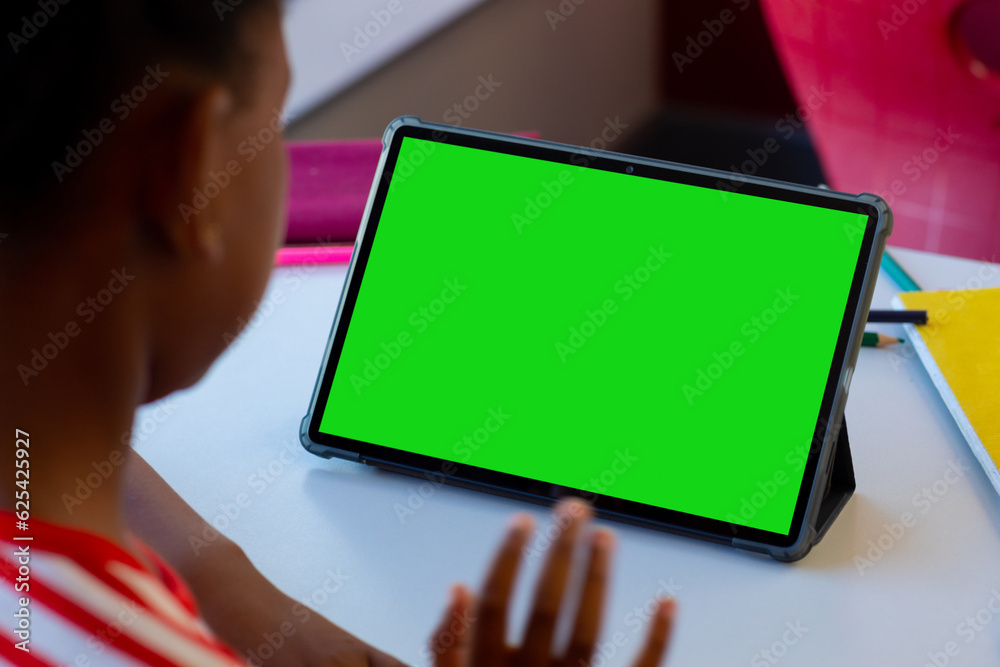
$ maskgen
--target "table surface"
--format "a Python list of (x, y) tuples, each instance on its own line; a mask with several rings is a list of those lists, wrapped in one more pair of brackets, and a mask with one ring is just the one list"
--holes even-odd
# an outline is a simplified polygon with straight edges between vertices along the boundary
[[(732, 548), (611, 522), (618, 539), (601, 649), (593, 667), (629, 664), (646, 627), (646, 604), (668, 588), (679, 600), (680, 614), (669, 665), (715, 665), (983, 665), (1000, 663), (1000, 658), (1000, 528), (1000, 501), (908, 343), (893, 349), (861, 349), (847, 409), (858, 490), (821, 543), (802, 561), (787, 565)], [(199, 513), (242, 546), (264, 574), (285, 591), (371, 643), (414, 665), (427, 664), (425, 646), (454, 580), (477, 587), (510, 514), (531, 511), (545, 528), (549, 511), (524, 502), (427, 482), (340, 460), (323, 460), (304, 451), (296, 437), (309, 401), (346, 273), (345, 265), (289, 267), (276, 270), (257, 314), (199, 385), (139, 411), (133, 444)], [(994, 265), (899, 249), (893, 253), (924, 289), (957, 289), (1000, 284), (1000, 270)], [(514, 629), (520, 632), (537, 563), (529, 562), (515, 596)], [(877, 285), (873, 307), (888, 307), (896, 287), (883, 272)], [(401, 518), (397, 508), (409, 504), (417, 509)], [(901, 329), (883, 324), (878, 330), (902, 335)]]

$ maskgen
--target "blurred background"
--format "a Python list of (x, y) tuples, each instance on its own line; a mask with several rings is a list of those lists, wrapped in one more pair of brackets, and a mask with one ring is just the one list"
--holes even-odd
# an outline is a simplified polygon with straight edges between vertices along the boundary
[(295, 78), (288, 106), (288, 140), (379, 138), (390, 119), (407, 113), (426, 120), (504, 132), (538, 131), (542, 138), (727, 170), (738, 190), (741, 175), (751, 174), (852, 192), (871, 191), (890, 201), (897, 223), (889, 244), (992, 261), (1000, 256), (1000, 0), (829, 0), (819, 3), (766, 0), (620, 0), (613, 2), (598, 0), (293, 0), (286, 5), (286, 34)]

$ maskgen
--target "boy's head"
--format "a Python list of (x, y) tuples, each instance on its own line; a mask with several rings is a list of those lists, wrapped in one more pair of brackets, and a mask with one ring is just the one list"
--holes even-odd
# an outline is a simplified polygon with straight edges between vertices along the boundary
[(0, 70), (12, 98), (0, 108), (0, 264), (0, 304), (23, 322), (36, 323), (41, 331), (57, 329), (77, 314), (54, 302), (64, 292), (71, 307), (79, 296), (106, 285), (114, 270), (136, 276), (117, 297), (117, 311), (94, 329), (115, 323), (131, 342), (143, 341), (144, 401), (196, 382), (225, 346), (240, 319), (250, 315), (265, 286), (275, 250), (281, 240), (286, 169), (279, 114), (289, 82), (277, 0), (6, 0), (0, 13), (5, 41)]

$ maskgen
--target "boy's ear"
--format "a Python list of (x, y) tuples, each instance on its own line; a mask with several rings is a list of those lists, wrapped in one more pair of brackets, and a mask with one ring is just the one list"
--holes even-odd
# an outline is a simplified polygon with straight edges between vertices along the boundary
[(147, 157), (148, 179), (142, 204), (149, 224), (156, 226), (157, 236), (163, 239), (172, 251), (186, 257), (216, 260), (223, 255), (221, 203), (205, 192), (219, 186), (205, 187), (211, 182), (211, 173), (224, 168), (231, 141), (227, 131), (236, 105), (231, 90), (219, 84), (200, 89), (198, 95), (179, 101), (172, 118), (154, 131), (160, 134), (155, 151)]

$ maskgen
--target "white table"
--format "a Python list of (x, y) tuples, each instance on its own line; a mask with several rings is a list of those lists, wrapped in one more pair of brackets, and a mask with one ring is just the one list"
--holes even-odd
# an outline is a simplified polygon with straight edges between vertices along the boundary
[[(609, 659), (596, 658), (592, 665), (626, 665), (638, 646), (640, 621), (635, 612), (665, 586), (673, 587), (682, 609), (669, 665), (925, 665), (935, 653), (939, 665), (1000, 664), (1000, 622), (988, 605), (1000, 611), (1000, 501), (908, 344), (895, 349), (862, 349), (847, 409), (858, 490), (823, 541), (803, 560), (789, 566), (731, 548), (613, 523), (620, 540), (603, 632)], [(457, 580), (477, 586), (509, 515), (517, 511), (533, 512), (544, 527), (548, 511), (534, 505), (452, 487), (420, 487), (420, 480), (305, 453), (297, 439), (344, 279), (345, 266), (283, 268), (275, 272), (257, 318), (198, 386), (139, 412), (136, 447), (193, 507), (236, 541), (277, 585), (368, 641), (413, 664), (427, 664), (421, 652), (444, 604), (448, 585)], [(1000, 267), (901, 249), (895, 255), (926, 290), (975, 286), (977, 273), (993, 275), (986, 284), (1000, 285)], [(887, 307), (896, 288), (884, 273), (877, 287), (873, 307)], [(528, 580), (522, 578), (515, 610), (519, 629), (528, 605)], [(423, 500), (416, 512), (402, 523), (394, 507), (412, 498)], [(872, 565), (859, 570), (859, 562), (880, 540), (885, 553), (871, 550)], [(889, 531), (907, 513), (915, 525)], [(926, 488), (935, 502), (917, 497)]]

